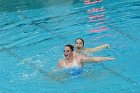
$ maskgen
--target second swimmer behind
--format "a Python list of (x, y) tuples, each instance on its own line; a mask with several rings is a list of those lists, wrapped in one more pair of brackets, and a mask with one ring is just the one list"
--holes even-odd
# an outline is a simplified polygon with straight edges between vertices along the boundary
[(96, 52), (106, 48), (109, 48), (110, 47), (109, 44), (104, 44), (100, 46), (98, 46), (94, 48), (84, 48), (84, 40), (81, 38), (77, 38), (75, 41), (75, 45), (76, 49), (74, 53), (74, 55), (77, 55), (75, 56), (80, 55), (85, 55), (90, 52)]

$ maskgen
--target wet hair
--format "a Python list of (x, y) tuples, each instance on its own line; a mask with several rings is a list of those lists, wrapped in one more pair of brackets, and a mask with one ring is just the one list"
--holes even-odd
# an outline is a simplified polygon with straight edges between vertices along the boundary
[(75, 40), (75, 44), (78, 39), (80, 39), (83, 43), (83, 47), (84, 45), (84, 40), (82, 38), (78, 38)]
[(73, 46), (69, 44), (67, 45), (64, 46), (66, 47), (68, 47), (72, 50), (70, 51), (74, 51), (74, 46)]

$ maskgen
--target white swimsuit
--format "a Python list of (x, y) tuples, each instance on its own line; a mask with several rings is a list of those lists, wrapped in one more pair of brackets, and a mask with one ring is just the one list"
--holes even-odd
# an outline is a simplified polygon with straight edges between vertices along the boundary
[(64, 68), (78, 68), (82, 66), (78, 65), (75, 59), (75, 57), (73, 63), (71, 67), (66, 66), (66, 62), (64, 62)]
[(73, 66), (68, 67), (67, 65), (66, 67), (66, 62), (64, 62), (64, 72), (65, 72), (70, 75), (75, 76), (73, 75), (78, 75), (83, 71), (80, 65), (78, 65), (75, 59), (75, 57), (72, 65)]

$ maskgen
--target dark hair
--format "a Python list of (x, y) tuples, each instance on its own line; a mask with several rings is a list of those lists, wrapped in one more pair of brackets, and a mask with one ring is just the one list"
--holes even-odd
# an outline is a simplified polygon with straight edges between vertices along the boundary
[(84, 45), (84, 40), (82, 38), (78, 38), (75, 40), (75, 44), (78, 39), (80, 39), (83, 43), (83, 47)]
[(70, 51), (74, 51), (74, 46), (73, 46), (69, 44), (67, 45), (64, 46), (66, 47), (68, 47), (72, 50)]

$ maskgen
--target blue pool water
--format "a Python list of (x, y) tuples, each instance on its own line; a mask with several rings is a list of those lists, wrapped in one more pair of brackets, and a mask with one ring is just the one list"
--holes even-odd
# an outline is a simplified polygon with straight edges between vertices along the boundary
[[(140, 40), (139, 36), (140, 34), (139, 30), (140, 22), (140, 0), (92, 0), (93, 3), (87, 1), (92, 1), (90, 0), (25, 0), (4, 0), (0, 2), (0, 68), (0, 93), (139, 93), (140, 91), (140, 55), (140, 43), (139, 45)], [(117, 60), (94, 64), (86, 64), (83, 69), (85, 69), (83, 73), (77, 76), (70, 76), (66, 75), (63, 71), (54, 71), (51, 75), (50, 73), (56, 65), (59, 59), (63, 58), (63, 49), (64, 45), (69, 44), (74, 44), (74, 40), (79, 37), (83, 38), (85, 41), (85, 47), (94, 47), (103, 44), (109, 43), (112, 47), (96, 53), (91, 53), (90, 56), (108, 56), (115, 57)]]

